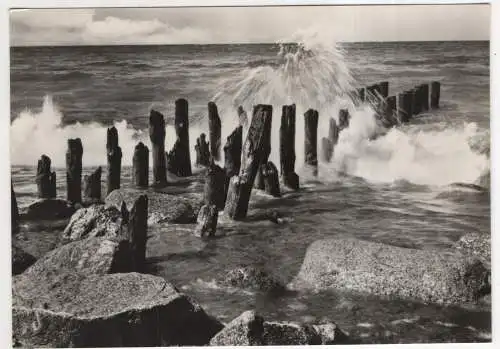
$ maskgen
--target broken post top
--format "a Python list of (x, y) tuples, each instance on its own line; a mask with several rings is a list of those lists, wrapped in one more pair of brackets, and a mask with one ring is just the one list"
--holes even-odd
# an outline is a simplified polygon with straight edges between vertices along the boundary
[(175, 122), (176, 126), (180, 123), (185, 123), (187, 126), (188, 120), (188, 112), (189, 108), (187, 99), (181, 98), (180, 98), (175, 101)]
[(117, 129), (113, 126), (113, 127), (107, 129), (107, 140), (106, 147), (108, 151), (111, 150), (118, 148), (118, 133)]
[(163, 143), (165, 139), (165, 120), (163, 114), (155, 110), (151, 110), (149, 118), (149, 132), (150, 138), (152, 143)]
[(135, 151), (142, 152), (149, 152), (149, 148), (141, 142), (139, 142), (135, 147)]
[(317, 110), (312, 109), (308, 109), (305, 113), (304, 115), (306, 119), (308, 119), (316, 123), (318, 122), (319, 115)]
[(83, 146), (80, 138), (75, 138), (77, 139), (68, 139), (68, 152), (69, 152), (74, 155), (79, 156), (83, 155)]
[(217, 105), (213, 102), (212, 101), (208, 103), (208, 112), (209, 122), (214, 123), (219, 126), (221, 125), (221, 121), (219, 116), (218, 111)]
[(37, 172), (37, 174), (47, 173), (50, 173), (51, 163), (51, 159), (47, 156), (44, 153), (38, 161)]

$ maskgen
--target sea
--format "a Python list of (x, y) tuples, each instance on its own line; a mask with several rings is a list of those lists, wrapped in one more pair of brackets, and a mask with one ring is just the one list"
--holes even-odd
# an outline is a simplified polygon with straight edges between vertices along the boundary
[[(113, 125), (118, 129), (123, 156), (122, 187), (130, 185), (133, 148), (140, 140), (149, 146), (148, 117), (151, 108), (160, 111), (167, 119), (166, 149), (171, 149), (175, 141), (173, 122), (175, 99), (185, 98), (189, 101), (190, 142), (193, 160), (196, 137), (208, 131), (207, 102), (215, 101), (222, 120), (222, 143), (238, 124), (237, 106), (243, 106), (250, 118), (253, 105), (261, 103), (273, 105), (272, 148), (270, 159), (279, 166), (279, 128), (282, 105), (295, 103), (297, 107), (296, 150), (296, 171), (302, 179), (299, 192), (284, 191), (282, 198), (274, 198), (254, 189), (248, 219), (238, 223), (220, 219), (217, 238), (201, 239), (193, 236), (194, 224), (150, 226), (147, 257), (154, 274), (164, 277), (198, 302), (209, 313), (227, 323), (246, 310), (255, 309), (267, 319), (308, 323), (329, 319), (362, 343), (474, 342), (491, 341), (491, 303), (488, 299), (477, 304), (442, 306), (406, 300), (338, 292), (290, 292), (278, 297), (260, 292), (222, 287), (214, 280), (226, 271), (242, 264), (265, 268), (286, 284), (297, 274), (309, 243), (324, 238), (349, 237), (444, 253), (466, 232), (490, 234), (489, 150), (490, 144), (490, 76), (489, 41), (333, 43), (314, 36), (295, 43), (202, 45), (28, 47), (11, 47), (11, 123), (10, 144), (12, 182), (22, 213), (36, 198), (36, 163), (42, 154), (48, 155), (57, 174), (58, 197), (65, 198), (65, 155), (68, 139), (79, 137), (83, 144), (84, 175), (103, 165), (103, 187), (106, 173), (106, 129)], [(389, 81), (389, 95), (395, 95), (416, 85), (436, 81), (441, 83), (440, 108), (421, 113), (408, 123), (385, 129), (376, 121), (373, 105), (352, 101), (348, 92), (381, 81)], [(350, 127), (342, 131), (331, 162), (320, 162), (318, 177), (312, 177), (304, 166), (304, 113), (309, 107), (319, 111), (318, 139), (327, 135), (329, 118), (337, 118), (340, 108), (348, 108), (351, 116)], [(37, 257), (54, 247), (63, 226), (46, 226), (25, 221), (21, 227), (23, 247)], [(277, 211), (284, 219), (284, 224), (275, 224), (265, 217), (269, 211)], [(202, 182), (185, 190), (201, 189)], [(482, 185), (485, 190), (477, 190), (469, 184)]]

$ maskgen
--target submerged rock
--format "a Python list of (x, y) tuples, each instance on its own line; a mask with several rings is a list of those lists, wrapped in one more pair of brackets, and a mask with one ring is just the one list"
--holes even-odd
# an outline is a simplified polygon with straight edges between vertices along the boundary
[(12, 316), (13, 336), (21, 347), (98, 347), (206, 345), (215, 334), (224, 327), (221, 323), (207, 315), (200, 306), (179, 292), (162, 278), (149, 275), (134, 273), (84, 276), (80, 273), (51, 273), (44, 279), (21, 275), (13, 278), (13, 311)]
[(316, 325), (302, 325), (293, 323), (267, 322), (253, 311), (246, 311), (237, 318), (230, 322), (225, 328), (212, 338), (209, 345), (216, 346), (271, 345), (308, 345), (337, 344), (344, 343), (348, 337), (333, 323), (329, 323)]
[(228, 271), (224, 271), (216, 280), (219, 285), (230, 287), (234, 287), (258, 291), (275, 292), (284, 292), (285, 288), (276, 278), (266, 271), (252, 266), (242, 266)]
[(105, 200), (106, 205), (115, 207), (119, 209), (123, 200), (129, 208), (139, 196), (146, 194), (148, 197), (148, 225), (156, 224), (164, 222), (171, 223), (196, 223), (197, 216), (200, 209), (203, 204), (203, 199), (202, 195), (190, 195), (180, 196), (154, 191), (135, 189), (117, 189), (110, 193)]
[(93, 205), (87, 208), (82, 208), (75, 212), (71, 218), (62, 235), (63, 239), (73, 241), (89, 237), (119, 237), (122, 233), (122, 227), (125, 223), (121, 211), (113, 207), (106, 207), (103, 205)]
[(455, 243), (454, 247), (467, 254), (470, 254), (480, 259), (486, 266), (491, 267), (491, 237), (489, 234), (479, 233), (468, 233), (463, 236)]
[(11, 255), (12, 259), (12, 275), (16, 275), (23, 272), (34, 263), (36, 262), (36, 258), (19, 247), (15, 245), (12, 245)]
[(60, 199), (41, 199), (34, 202), (28, 206), (26, 214), (24, 216), (25, 219), (40, 220), (51, 220), (56, 219), (69, 218), (75, 211), (75, 210), (68, 201)]
[(450, 303), (476, 302), (479, 298), (490, 292), (489, 278), (491, 273), (480, 260), (452, 251), (437, 251), (412, 249), (353, 239), (326, 239), (314, 242), (307, 250), (304, 261), (298, 274), (289, 286), (293, 289), (314, 289), (318, 290), (337, 289), (386, 296), (418, 299), (425, 302)]

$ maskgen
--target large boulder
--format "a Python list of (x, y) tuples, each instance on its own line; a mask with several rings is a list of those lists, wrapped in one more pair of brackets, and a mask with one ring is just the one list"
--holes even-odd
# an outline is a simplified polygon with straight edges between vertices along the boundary
[(48, 220), (69, 218), (75, 211), (75, 210), (68, 201), (60, 199), (41, 199), (34, 202), (28, 206), (27, 211), (23, 218), (31, 220)]
[(42, 257), (24, 272), (25, 276), (42, 283), (44, 278), (49, 278), (54, 274), (68, 272), (78, 273), (84, 275), (103, 275), (111, 273), (135, 271), (132, 270), (133, 264), (131, 249), (128, 241), (124, 240), (122, 241), (94, 237), (70, 243), (51, 251)]
[(12, 259), (12, 275), (16, 275), (23, 272), (34, 263), (36, 262), (36, 258), (30, 254), (26, 252), (21, 248), (15, 245), (12, 245), (11, 255)]
[(487, 267), (491, 267), (491, 236), (487, 234), (475, 232), (464, 234), (455, 244), (454, 247), (467, 254), (475, 256), (483, 262)]
[(75, 212), (72, 216), (62, 235), (63, 240), (73, 241), (89, 237), (107, 237), (114, 238), (122, 235), (123, 225), (127, 222), (124, 222), (124, 218), (120, 210), (114, 207), (106, 207), (103, 205), (93, 205), (87, 208), (82, 208)]
[(302, 325), (293, 323), (267, 322), (253, 311), (246, 311), (237, 318), (232, 321), (221, 331), (214, 336), (210, 342), (211, 346), (234, 346), (267, 345), (308, 345), (337, 344), (344, 343), (348, 337), (333, 323), (328, 323), (316, 325)]
[(245, 265), (243, 265), (236, 268), (222, 272), (215, 281), (220, 285), (228, 287), (234, 287), (244, 289), (277, 293), (285, 291), (285, 286), (278, 280), (268, 272), (262, 269), (256, 267)]
[(354, 239), (326, 239), (314, 242), (307, 250), (301, 269), (289, 286), (292, 289), (314, 289), (318, 290), (337, 289), (386, 296), (393, 296), (416, 299), (426, 302), (446, 303), (450, 304), (457, 303), (476, 302), (482, 296), (490, 292), (489, 277), (490, 273), (481, 261), (454, 250), (444, 251), (419, 250)]
[(35, 278), (23, 274), (13, 278), (13, 308), (12, 323), (14, 341), (23, 347), (98, 347), (206, 345), (215, 334), (223, 328), (222, 324), (205, 313), (201, 307), (186, 296), (180, 293), (162, 278), (144, 274), (133, 273), (84, 276), (80, 273), (53, 273), (44, 278)]
[(105, 201), (106, 205), (120, 209), (123, 200), (126, 204), (128, 208), (132, 207), (133, 202), (141, 195), (147, 194), (148, 198), (148, 224), (152, 225), (165, 222), (170, 223), (196, 223), (198, 213), (203, 203), (203, 198), (201, 194), (187, 194), (182, 196), (169, 194), (158, 191), (125, 188), (113, 190), (106, 198)]

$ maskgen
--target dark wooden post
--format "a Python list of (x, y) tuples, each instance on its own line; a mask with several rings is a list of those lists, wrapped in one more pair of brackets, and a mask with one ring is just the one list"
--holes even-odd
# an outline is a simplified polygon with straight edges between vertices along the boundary
[(80, 138), (74, 139), (68, 139), (68, 148), (66, 154), (66, 166), (67, 188), (67, 200), (72, 203), (81, 203), (82, 199), (82, 165), (83, 147)]
[(129, 214), (128, 225), (128, 234), (134, 260), (135, 270), (139, 271), (144, 270), (146, 253), (147, 235), (148, 204), (148, 199), (147, 195), (140, 195), (135, 201)]
[(299, 177), (295, 172), (295, 162), (296, 158), (295, 149), (295, 132), (296, 128), (295, 124), (296, 118), (296, 108), (295, 103), (291, 105), (284, 105), (282, 108), (282, 113), (280, 131), (280, 163), (281, 175), (283, 182), (283, 184), (293, 190), (299, 190)]
[(13, 189), (13, 185), (11, 181), (11, 233), (14, 234), (18, 232), (19, 230), (19, 211), (16, 198), (15, 193)]
[(206, 141), (206, 137), (205, 133), (201, 133), (199, 138), (197, 138), (195, 147), (196, 155), (196, 166), (209, 166), (210, 164), (210, 154), (209, 145)]
[(221, 133), (221, 122), (216, 104), (213, 102), (208, 102), (208, 112), (209, 134), (209, 143), (211, 156), (216, 160), (220, 160)]
[(201, 208), (198, 214), (197, 221), (197, 226), (195, 229), (195, 236), (203, 237), (207, 236), (211, 237), (215, 235), (217, 227), (218, 217), (218, 210), (216, 205), (205, 205), (201, 207)]
[(405, 92), (398, 94), (398, 118), (400, 122), (405, 123), (409, 121), (411, 117), (412, 113), (412, 93), (408, 91), (405, 91)]
[(397, 124), (397, 119), (395, 115), (396, 113), (397, 107), (396, 100), (396, 96), (390, 96), (386, 98), (385, 105), (385, 117), (384, 115), (388, 127), (395, 126), (393, 125)]
[(440, 82), (434, 81), (431, 85), (431, 89), (430, 102), (431, 108), (435, 109), (439, 108), (440, 92)]
[(360, 101), (363, 102), (365, 101), (365, 88), (363, 87), (357, 89), (357, 94)]
[(39, 161), (38, 159), (36, 182), (37, 184), (38, 198), (56, 198), (56, 173), (51, 171), (51, 160), (47, 155), (42, 155)]
[(107, 156), (108, 169), (107, 176), (107, 194), (111, 193), (114, 190), (120, 188), (121, 168), (122, 151), (118, 144), (118, 133), (116, 127), (112, 127), (107, 129), (107, 144), (106, 142)]
[(384, 81), (379, 83), (379, 91), (382, 98), (387, 98), (389, 94), (389, 83), (388, 81)]
[(165, 141), (165, 123), (164, 116), (160, 113), (154, 110), (151, 110), (149, 120), (149, 133), (152, 146), (153, 170), (153, 185), (157, 187), (163, 187), (167, 185), (166, 168)]
[(429, 85), (427, 84), (422, 84), (421, 87), (421, 106), (422, 104), (421, 110), (424, 111), (424, 112), (429, 110)]
[(246, 140), (242, 151), (243, 155), (241, 170), (239, 176), (233, 176), (230, 181), (225, 208), (225, 213), (232, 219), (237, 220), (245, 218), (247, 214), (249, 201), (253, 184), (259, 167), (262, 162), (270, 154), (266, 148), (267, 138), (270, 137), (272, 117), (272, 105), (258, 105), (254, 107), (252, 120), (248, 131)]
[(234, 176), (238, 175), (241, 165), (242, 139), (243, 127), (239, 125), (227, 138), (226, 144), (223, 149), (225, 161), (224, 160), (225, 182), (224, 191), (226, 197), (230, 179), (233, 175)]
[[(263, 151), (262, 158), (257, 170), (256, 176), (254, 182), (254, 187), (257, 189), (264, 190), (265, 188), (265, 184), (260, 169), (261, 169), (260, 165), (265, 164), (267, 163), (271, 150), (271, 134), (272, 120), (268, 131), (266, 128), (263, 140), (263, 145), (262, 147)], [(255, 109), (254, 111), (254, 116), (255, 114)]]
[(305, 144), (304, 148), (305, 154), (305, 164), (311, 167), (314, 176), (316, 176), (318, 168), (317, 153), (317, 134), (318, 122), (319, 116), (317, 110), (310, 109), (304, 114), (305, 122)]
[(205, 204), (210, 205), (215, 205), (220, 210), (224, 210), (225, 198), (225, 188), (226, 178), (225, 171), (219, 166), (215, 164), (212, 159), (212, 162), (209, 167), (205, 178), (204, 193), (204, 200)]
[(149, 151), (148, 147), (141, 142), (140, 142), (134, 147), (133, 162), (132, 181), (134, 186), (139, 187), (148, 187), (149, 181)]
[(325, 162), (330, 162), (333, 155), (334, 148), (338, 141), (339, 133), (339, 129), (334, 118), (330, 118), (329, 125), (329, 132), (328, 137), (324, 137), (321, 139), (322, 151), (322, 160)]
[(102, 168), (98, 167), (94, 172), (89, 175), (84, 175), (84, 187), (83, 192), (85, 201), (92, 203), (101, 201), (101, 180)]
[(423, 95), (422, 86), (418, 86), (411, 90), (412, 94), (413, 92), (412, 109), (412, 115), (417, 115), (421, 113), (422, 109), (422, 103)]
[(281, 196), (279, 184), (279, 176), (278, 171), (276, 167), (273, 162), (270, 161), (265, 164), (261, 164), (261, 173), (264, 180), (265, 186), (265, 191), (269, 194), (275, 197), (279, 197)]
[(182, 177), (187, 176), (191, 176), (192, 174), (189, 145), (189, 127), (188, 104), (188, 100), (180, 98), (176, 100), (175, 105), (175, 128), (177, 137), (177, 141), (179, 144), (176, 155), (177, 157), (176, 164), (177, 162), (177, 175)]
[(245, 128), (247, 127), (248, 123), (248, 119), (246, 111), (244, 110), (242, 106), (239, 106), (237, 110), (238, 115), (239, 119), (239, 125)]
[(346, 128), (350, 127), (349, 126), (350, 115), (347, 109), (340, 109), (339, 112), (338, 119), (339, 117), (339, 122), (338, 126), (339, 132)]

